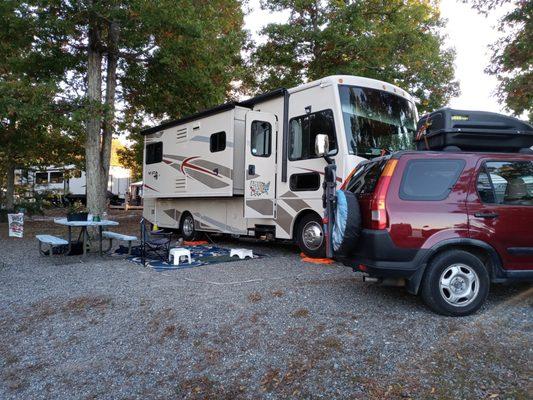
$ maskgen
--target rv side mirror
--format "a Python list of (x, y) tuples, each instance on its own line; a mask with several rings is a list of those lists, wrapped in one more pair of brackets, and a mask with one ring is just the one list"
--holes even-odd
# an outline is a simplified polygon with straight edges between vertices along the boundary
[(329, 139), (327, 135), (325, 134), (318, 134), (315, 139), (315, 152), (317, 156), (324, 156), (328, 154), (329, 152)]

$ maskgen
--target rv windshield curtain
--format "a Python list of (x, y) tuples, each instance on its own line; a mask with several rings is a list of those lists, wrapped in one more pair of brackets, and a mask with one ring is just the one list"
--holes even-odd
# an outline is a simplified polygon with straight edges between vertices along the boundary
[(355, 154), (365, 157), (380, 154), (382, 149), (391, 150), (409, 149), (413, 147), (413, 140), (416, 129), (416, 109), (413, 103), (402, 97), (381, 90), (342, 85), (339, 89), (345, 131), (350, 154)]

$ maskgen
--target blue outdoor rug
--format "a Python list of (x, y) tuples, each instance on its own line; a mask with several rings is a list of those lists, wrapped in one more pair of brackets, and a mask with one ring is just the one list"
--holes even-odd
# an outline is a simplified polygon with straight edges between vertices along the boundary
[[(181, 263), (178, 265), (174, 265), (166, 261), (162, 261), (158, 259), (146, 259), (146, 266), (160, 272), (170, 270), (186, 269), (206, 265), (229, 262), (240, 261), (240, 258), (236, 256), (230, 258), (230, 249), (212, 245), (197, 245), (195, 246), (182, 246), (182, 247), (190, 250), (192, 261), (190, 265), (187, 261)], [(128, 258), (132, 262), (142, 265), (141, 257), (135, 256)], [(254, 253), (254, 259), (258, 259), (266, 256), (264, 255)], [(250, 260), (250, 258), (246, 258), (245, 260)]]

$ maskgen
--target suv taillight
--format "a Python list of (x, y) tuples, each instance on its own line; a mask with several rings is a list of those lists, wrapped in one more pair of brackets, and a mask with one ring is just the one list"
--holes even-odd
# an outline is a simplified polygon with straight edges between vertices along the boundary
[(371, 211), (371, 229), (376, 229), (381, 230), (387, 228), (388, 222), (386, 204), (386, 196), (395, 169), (397, 165), (398, 160), (392, 159), (387, 162), (375, 188), (374, 195), (371, 201), (370, 207)]

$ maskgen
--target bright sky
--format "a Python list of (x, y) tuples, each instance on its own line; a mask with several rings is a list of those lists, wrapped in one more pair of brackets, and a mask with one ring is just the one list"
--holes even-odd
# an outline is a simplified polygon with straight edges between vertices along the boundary
[[(473, 109), (498, 112), (503, 112), (503, 108), (498, 103), (494, 94), (497, 84), (495, 77), (485, 74), (484, 69), (489, 64), (490, 56), (488, 45), (495, 42), (501, 33), (496, 29), (497, 19), (505, 13), (505, 8), (492, 13), (487, 17), (479, 14), (469, 6), (464, 4), (459, 0), (441, 0), (441, 14), (448, 22), (444, 32), (447, 36), (447, 46), (456, 49), (456, 77), (460, 84), (461, 94), (451, 100), (449, 106), (461, 109)], [(245, 28), (251, 31), (254, 39), (262, 41), (257, 34), (263, 26), (269, 23), (287, 20), (288, 15), (283, 13), (272, 14), (259, 8), (259, 0), (249, 0), (250, 13), (245, 17)]]

